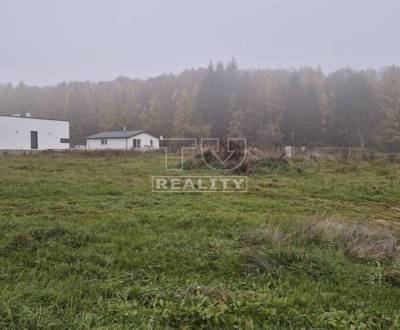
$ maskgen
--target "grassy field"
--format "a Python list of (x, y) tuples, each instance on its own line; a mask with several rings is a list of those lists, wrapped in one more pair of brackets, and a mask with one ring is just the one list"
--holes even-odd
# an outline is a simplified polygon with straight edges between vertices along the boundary
[[(243, 328), (285, 328), (400, 329), (400, 252), (398, 245), (400, 222), (400, 165), (379, 161), (357, 164), (340, 164), (334, 161), (280, 163), (267, 160), (249, 179), (249, 192), (245, 194), (155, 194), (151, 192), (151, 175), (164, 175), (162, 157), (158, 155), (127, 156), (65, 155), (0, 156), (0, 328), (19, 329), (72, 329)], [(211, 174), (203, 169), (184, 173), (195, 175)]]

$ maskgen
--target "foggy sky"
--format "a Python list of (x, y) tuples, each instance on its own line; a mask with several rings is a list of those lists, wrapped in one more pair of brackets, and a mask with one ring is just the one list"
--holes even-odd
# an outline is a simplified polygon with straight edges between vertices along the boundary
[(177, 73), (186, 68), (205, 66), (211, 61), (224, 60), (235, 57), (241, 68), (294, 68), (306, 65), (321, 66), (324, 71), (329, 72), (338, 68), (350, 66), (357, 69), (370, 67), (377, 68), (391, 64), (400, 64), (400, 45), (399, 41), (400, 21), (400, 1), (395, 0), (197, 0), (5, 0), (0, 0), (0, 83), (23, 81), (32, 85), (46, 85), (75, 80), (110, 80), (122, 75), (134, 78), (144, 78), (170, 72)]

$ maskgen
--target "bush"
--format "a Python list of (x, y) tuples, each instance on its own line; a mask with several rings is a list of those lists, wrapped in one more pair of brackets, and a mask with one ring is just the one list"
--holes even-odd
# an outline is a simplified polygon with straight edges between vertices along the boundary
[[(207, 168), (207, 164), (212, 168), (225, 171), (232, 169), (232, 172), (241, 175), (249, 175), (255, 173), (258, 168), (281, 172), (286, 172), (289, 168), (289, 162), (284, 158), (284, 154), (280, 152), (268, 153), (262, 151), (256, 148), (248, 148), (246, 154), (244, 154), (243, 150), (231, 144), (231, 150), (236, 150), (233, 152), (229, 152), (227, 146), (222, 146), (218, 156), (220, 160), (216, 156), (215, 150), (214, 152), (212, 148), (206, 148), (203, 152), (195, 154), (193, 158), (184, 162), (184, 169), (189, 170), (201, 168)], [(226, 161), (222, 164), (220, 161), (222, 159)]]

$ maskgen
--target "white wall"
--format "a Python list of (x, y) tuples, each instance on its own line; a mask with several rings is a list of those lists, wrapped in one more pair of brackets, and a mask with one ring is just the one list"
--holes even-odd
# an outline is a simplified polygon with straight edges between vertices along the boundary
[(128, 139), (128, 147), (133, 148), (133, 140), (136, 139), (140, 139), (141, 141), (141, 149), (150, 149), (150, 140), (153, 140), (153, 149), (159, 149), (159, 139), (153, 136), (146, 133), (141, 133), (143, 134), (139, 134), (133, 137)]
[(87, 149), (94, 150), (126, 150), (127, 148), (127, 140), (125, 139), (117, 139), (113, 138), (115, 139), (105, 139), (107, 140), (107, 144), (103, 145), (101, 143), (101, 139), (88, 139), (87, 142)]
[(141, 139), (141, 150), (145, 150), (150, 149), (150, 140), (153, 140), (153, 149), (159, 149), (159, 139), (146, 133), (143, 133), (127, 139), (106, 139), (108, 144), (102, 145), (101, 143), (101, 139), (87, 139), (87, 149), (92, 150), (129, 150), (133, 149), (133, 139)]
[(61, 143), (59, 139), (69, 139), (69, 122), (65, 121), (60, 121), (39, 119), (20, 117), (14, 117), (0, 116), (0, 150), (31, 150), (31, 131), (38, 131), (38, 150), (46, 150), (53, 149), (57, 150), (62, 149), (68, 149), (71, 145), (68, 143)]

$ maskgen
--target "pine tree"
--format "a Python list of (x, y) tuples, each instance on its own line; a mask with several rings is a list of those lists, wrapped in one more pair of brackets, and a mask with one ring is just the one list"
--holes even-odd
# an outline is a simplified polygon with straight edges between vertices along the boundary
[(239, 110), (232, 112), (230, 122), (229, 120), (228, 127), (228, 137), (237, 138), (246, 138), (245, 134), (245, 130), (246, 116), (244, 112)]

